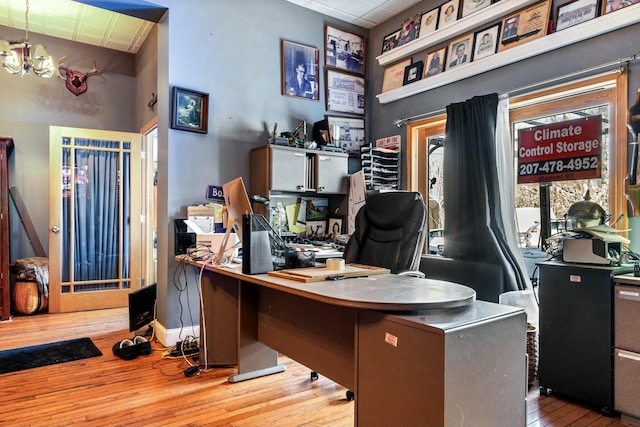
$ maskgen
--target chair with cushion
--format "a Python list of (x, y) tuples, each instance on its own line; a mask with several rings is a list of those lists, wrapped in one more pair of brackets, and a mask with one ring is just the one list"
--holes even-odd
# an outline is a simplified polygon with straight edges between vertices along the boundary
[(415, 192), (395, 191), (371, 194), (367, 197), (365, 205), (358, 212), (355, 219), (355, 229), (346, 246), (343, 256), (346, 263), (354, 263), (377, 266), (390, 269), (392, 273), (399, 273), (409, 271), (418, 271), (426, 233), (427, 212), (421, 193)]

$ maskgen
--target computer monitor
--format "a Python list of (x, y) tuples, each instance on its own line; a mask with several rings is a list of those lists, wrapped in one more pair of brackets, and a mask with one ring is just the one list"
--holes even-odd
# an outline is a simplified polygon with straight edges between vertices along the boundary
[(157, 284), (150, 284), (128, 294), (129, 310), (129, 328), (130, 332), (136, 331), (153, 322), (155, 317), (155, 307), (157, 291)]
[(251, 214), (253, 213), (250, 201), (242, 177), (238, 177), (226, 183), (222, 186), (227, 212), (227, 221), (225, 234), (216, 258), (217, 264), (222, 263), (222, 254), (225, 253), (229, 235), (233, 228), (240, 242), (242, 242), (242, 219), (244, 214)]

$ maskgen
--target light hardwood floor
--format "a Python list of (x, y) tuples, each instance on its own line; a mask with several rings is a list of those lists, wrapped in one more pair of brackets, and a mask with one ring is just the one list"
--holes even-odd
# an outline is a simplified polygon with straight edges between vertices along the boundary
[[(183, 359), (163, 359), (160, 344), (154, 341), (154, 353), (127, 362), (111, 354), (113, 344), (130, 337), (126, 308), (68, 314), (39, 314), (31, 316), (14, 316), (11, 321), (0, 322), (0, 350), (87, 336), (91, 337), (104, 355), (99, 357), (0, 375), (0, 426), (353, 426), (354, 402), (345, 399), (346, 389), (321, 376), (318, 381), (309, 382), (309, 369), (284, 356), (279, 360), (287, 366), (287, 372), (231, 385), (227, 380), (234, 367), (216, 368), (197, 376), (185, 377), (183, 371), (188, 365)], [(582, 427), (629, 426), (617, 417), (604, 417), (592, 408), (554, 396), (540, 396), (536, 387), (531, 387), (527, 401), (529, 427), (555, 427), (578, 426)]]

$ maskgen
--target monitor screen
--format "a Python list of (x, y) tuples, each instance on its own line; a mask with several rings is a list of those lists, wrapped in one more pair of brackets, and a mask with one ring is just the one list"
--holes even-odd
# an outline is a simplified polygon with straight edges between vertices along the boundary
[[(242, 216), (245, 214), (251, 214), (253, 213), (250, 201), (242, 177), (239, 177), (222, 185), (222, 187), (228, 216), (225, 236), (217, 254), (224, 254), (227, 248), (227, 244), (229, 233), (233, 229), (241, 243), (242, 239)], [(220, 255), (217, 260), (219, 264), (222, 258)]]
[(143, 287), (128, 294), (129, 310), (129, 328), (130, 332), (136, 331), (149, 324), (154, 320), (155, 314), (156, 292), (157, 284), (152, 284)]

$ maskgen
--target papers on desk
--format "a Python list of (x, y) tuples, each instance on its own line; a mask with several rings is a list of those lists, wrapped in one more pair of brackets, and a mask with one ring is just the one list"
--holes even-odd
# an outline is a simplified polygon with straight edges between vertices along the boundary
[(330, 270), (325, 267), (316, 267), (293, 269), (270, 271), (267, 274), (271, 276), (305, 282), (314, 282), (327, 280), (327, 277), (338, 274), (345, 277), (360, 277), (390, 273), (389, 269), (378, 267), (359, 264), (347, 264), (344, 269), (340, 271), (334, 270)]

